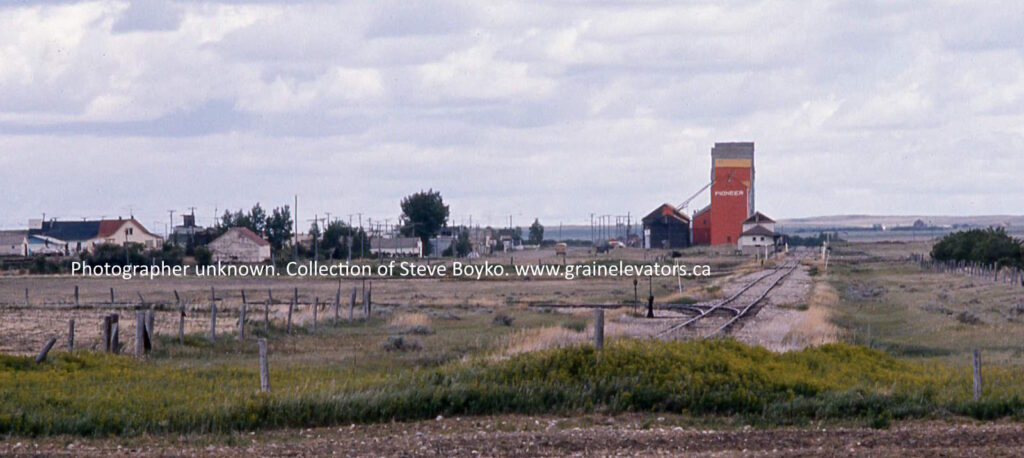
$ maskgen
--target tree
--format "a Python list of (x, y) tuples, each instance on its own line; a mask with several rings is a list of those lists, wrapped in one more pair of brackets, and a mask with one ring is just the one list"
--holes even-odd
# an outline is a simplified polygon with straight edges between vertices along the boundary
[(449, 207), (445, 205), (439, 192), (432, 190), (426, 191), (421, 191), (406, 197), (401, 201), (402, 217), (402, 224), (401, 233), (406, 236), (414, 236), (421, 239), (425, 252), (429, 252), (430, 238), (436, 236), (447, 221), (449, 214)]
[(535, 218), (535, 220), (529, 228), (529, 242), (532, 244), (540, 245), (543, 240), (544, 231), (544, 227), (540, 224), (538, 219)]
[(292, 236), (293, 229), (293, 224), (290, 207), (287, 205), (273, 209), (270, 216), (266, 218), (265, 227), (267, 239), (275, 250), (280, 250), (284, 245)]
[(341, 221), (334, 221), (327, 224), (323, 231), (320, 243), (320, 251), (323, 257), (334, 259), (342, 259), (348, 257), (350, 247), (352, 247), (354, 256), (358, 258), (360, 242), (367, 248), (366, 254), (369, 255), (370, 242), (366, 233), (359, 228), (355, 228)]
[(258, 234), (264, 234), (266, 227), (267, 219), (267, 215), (258, 202), (250, 209), (250, 210), (246, 227), (250, 228), (254, 232)]
[(988, 264), (998, 263), (1003, 266), (1024, 266), (1024, 253), (1021, 246), (1021, 241), (1008, 235), (1003, 228), (989, 228), (984, 230), (979, 229), (950, 233), (933, 246), (931, 253), (932, 258), (941, 261), (955, 260), (960, 261), (970, 261)]

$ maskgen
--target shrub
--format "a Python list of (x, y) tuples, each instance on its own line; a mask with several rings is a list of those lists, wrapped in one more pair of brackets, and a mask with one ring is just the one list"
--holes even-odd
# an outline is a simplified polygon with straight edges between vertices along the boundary
[(503, 326), (510, 326), (514, 323), (515, 318), (511, 316), (504, 313), (498, 313), (493, 317), (492, 322), (493, 324)]
[(383, 350), (390, 352), (395, 352), (418, 351), (422, 348), (419, 342), (415, 340), (406, 338), (402, 336), (388, 336), (381, 346)]
[(951, 260), (977, 262), (988, 264), (1010, 265), (1024, 268), (1024, 252), (1022, 252), (1022, 241), (1014, 238), (1007, 234), (1003, 228), (989, 228), (955, 232), (948, 234), (933, 246), (931, 253), (932, 258), (941, 261)]
[[(673, 342), (617, 340), (606, 345), (599, 359), (593, 347), (585, 344), (515, 355), (502, 359), (461, 360), (457, 354), (425, 355), (422, 359), (444, 365), (359, 379), (349, 368), (296, 364), (280, 370), (271, 369), (273, 393), (260, 394), (256, 367), (251, 359), (239, 364), (205, 364), (192, 366), (89, 353), (58, 353), (44, 364), (34, 365), (30, 357), (0, 356), (0, 435), (133, 435), (145, 433), (220, 433), (279, 427), (296, 427), (433, 418), (438, 415), (567, 414), (590, 411), (682, 412), (734, 416), (750, 422), (772, 425), (797, 424), (829, 419), (850, 420), (876, 427), (887, 427), (892, 421), (953, 413), (983, 419), (1021, 416), (1024, 412), (1018, 385), (1024, 368), (992, 367), (986, 374), (986, 398), (979, 403), (970, 399), (971, 371), (947, 366), (910, 363), (867, 348), (834, 344), (781, 354), (729, 340)], [(392, 336), (383, 345), (398, 352), (419, 347), (416, 342)]]

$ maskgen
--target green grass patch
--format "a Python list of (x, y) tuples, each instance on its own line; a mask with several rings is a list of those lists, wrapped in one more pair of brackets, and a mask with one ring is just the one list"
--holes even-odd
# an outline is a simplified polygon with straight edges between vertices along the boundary
[(22, 357), (0, 357), (0, 434), (31, 435), (129, 435), (145, 433), (221, 433), (280, 427), (295, 427), (432, 418), (438, 415), (529, 414), (633, 411), (738, 416), (758, 425), (799, 424), (822, 419), (852, 420), (883, 428), (893, 420), (941, 415), (948, 412), (985, 419), (1022, 415), (1018, 368), (987, 368), (985, 401), (977, 403), (970, 400), (970, 372), (965, 368), (910, 363), (867, 348), (834, 344), (782, 355), (729, 340), (671, 342), (626, 340), (609, 343), (599, 359), (590, 345), (520, 355), (501, 361), (479, 359), (448, 362), (436, 367), (392, 371), (386, 375), (361, 373), (343, 364), (275, 364), (271, 349), (272, 394), (259, 394), (257, 370), (251, 359), (213, 364), (177, 361), (138, 362), (130, 358), (93, 354), (59, 354), (38, 367)]

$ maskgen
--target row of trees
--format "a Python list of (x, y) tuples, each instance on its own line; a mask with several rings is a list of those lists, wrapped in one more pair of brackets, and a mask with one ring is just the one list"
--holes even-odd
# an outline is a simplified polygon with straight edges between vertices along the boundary
[(258, 234), (263, 234), (275, 250), (281, 250), (287, 241), (293, 237), (293, 223), (290, 206), (286, 205), (275, 208), (269, 214), (257, 203), (246, 213), (240, 209), (235, 212), (226, 210), (214, 229), (213, 238), (222, 234), (232, 227), (246, 227)]
[(996, 263), (1002, 266), (1009, 266), (1024, 267), (1024, 251), (1021, 240), (1012, 237), (1002, 228), (988, 228), (956, 232), (948, 234), (932, 247), (931, 258), (941, 261), (953, 260), (958, 261), (978, 262), (986, 264)]

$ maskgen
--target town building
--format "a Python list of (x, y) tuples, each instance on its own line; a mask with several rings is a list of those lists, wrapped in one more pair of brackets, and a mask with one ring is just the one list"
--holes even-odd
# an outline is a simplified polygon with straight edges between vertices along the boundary
[(423, 247), (422, 240), (416, 237), (394, 237), (388, 238), (378, 237), (370, 238), (370, 251), (373, 255), (388, 257), (422, 257), (423, 253)]
[(244, 227), (233, 227), (209, 243), (207, 247), (211, 252), (213, 262), (236, 263), (260, 263), (271, 259), (271, 248), (270, 243), (248, 228)]
[(775, 221), (759, 212), (756, 212), (751, 216), (742, 222), (742, 231), (738, 243), (738, 248), (745, 253), (765, 253), (767, 247), (767, 251), (774, 252), (779, 236), (775, 231)]
[(21, 257), (28, 256), (28, 230), (11, 230), (9, 231), (0, 231), (0, 256), (17, 257)]
[(61, 253), (65, 255), (85, 251), (92, 251), (96, 246), (105, 244), (121, 246), (130, 245), (140, 245), (147, 249), (154, 249), (161, 246), (162, 238), (150, 232), (139, 222), (133, 218), (125, 219), (112, 219), (73, 221), (62, 221), (52, 220), (48, 221), (36, 220), (30, 221), (30, 227), (28, 231), (30, 254), (35, 246), (42, 251)]
[(659, 248), (685, 248), (690, 246), (690, 218), (671, 205), (666, 203), (657, 208), (642, 219), (644, 235), (644, 249)]

